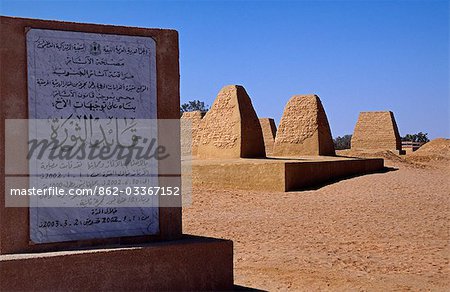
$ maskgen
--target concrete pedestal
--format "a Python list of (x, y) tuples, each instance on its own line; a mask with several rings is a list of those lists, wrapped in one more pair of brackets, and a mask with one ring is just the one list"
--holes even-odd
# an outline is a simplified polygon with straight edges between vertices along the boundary
[(23, 254), (0, 255), (0, 291), (129, 291), (139, 291), (162, 290), (166, 291), (181, 290), (233, 290), (233, 246), (232, 241), (202, 237), (184, 236), (182, 240), (168, 241), (150, 244), (79, 250)]

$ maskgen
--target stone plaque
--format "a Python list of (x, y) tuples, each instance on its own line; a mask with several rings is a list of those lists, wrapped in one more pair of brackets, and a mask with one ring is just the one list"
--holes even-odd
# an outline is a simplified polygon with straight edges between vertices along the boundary
[[(122, 151), (128, 151), (138, 143), (157, 144), (156, 53), (156, 44), (152, 38), (144, 37), (50, 30), (30, 29), (27, 33), (29, 136), (29, 147), (43, 147), (41, 143), (48, 142), (52, 147), (36, 150), (35, 154), (42, 150), (40, 158), (29, 154), (30, 188), (47, 189), (47, 196), (30, 196), (30, 239), (35, 243), (43, 243), (115, 237), (157, 234), (159, 230), (158, 196), (135, 196), (137, 188), (150, 188), (158, 186), (158, 161), (134, 156), (116, 155)], [(91, 195), (66, 195), (70, 191), (90, 190)], [(65, 192), (64, 196), (49, 195), (59, 189)], [(95, 154), (95, 150), (105, 153), (111, 150), (112, 155)], [(50, 155), (55, 148), (60, 155)]]

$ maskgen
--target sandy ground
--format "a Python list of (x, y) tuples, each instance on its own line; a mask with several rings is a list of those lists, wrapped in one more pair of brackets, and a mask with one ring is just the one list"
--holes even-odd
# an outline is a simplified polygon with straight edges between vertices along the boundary
[(385, 162), (387, 166), (394, 166), (397, 170), (379, 174), (367, 175), (340, 181), (315, 190), (281, 193), (195, 189), (193, 193), (193, 204), (183, 210), (184, 233), (230, 239), (234, 241), (234, 269), (236, 285), (266, 290), (424, 290), (450, 290), (449, 261), (450, 170), (448, 161), (441, 161), (425, 166), (408, 163), (393, 159)]

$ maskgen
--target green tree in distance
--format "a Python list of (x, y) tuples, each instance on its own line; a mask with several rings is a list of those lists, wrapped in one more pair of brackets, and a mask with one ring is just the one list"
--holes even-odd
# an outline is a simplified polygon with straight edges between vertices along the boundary
[(334, 145), (336, 150), (350, 149), (351, 147), (351, 141), (352, 135), (345, 135), (342, 137), (339, 136), (334, 139), (333, 138)]
[(416, 134), (407, 134), (403, 137), (400, 139), (403, 141), (415, 142), (419, 142), (426, 143), (430, 141), (428, 137), (427, 138), (428, 133), (424, 133), (420, 132)]
[(207, 105), (205, 105), (205, 103), (199, 100), (192, 100), (185, 103), (183, 103), (180, 108), (180, 113), (181, 115), (185, 112), (197, 111), (206, 112), (209, 110), (209, 106)]

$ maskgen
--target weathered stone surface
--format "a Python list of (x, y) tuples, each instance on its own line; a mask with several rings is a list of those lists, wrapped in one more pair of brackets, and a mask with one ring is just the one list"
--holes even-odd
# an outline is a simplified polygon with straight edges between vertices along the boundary
[(263, 134), (264, 141), (266, 154), (268, 155), (272, 155), (273, 153), (273, 147), (276, 135), (276, 133), (277, 129), (273, 118), (260, 118), (259, 120), (260, 122)]
[(296, 95), (289, 100), (286, 106), (281, 120), (279, 126), (275, 140), (273, 154), (275, 156), (291, 156), (314, 155), (335, 155), (335, 150), (327, 117), (321, 102), (317, 95)]
[(401, 140), (393, 112), (389, 111), (375, 111), (371, 112), (360, 112), (357, 123), (355, 127), (351, 142), (351, 150), (401, 150)]
[(196, 156), (198, 151), (198, 147), (201, 135), (201, 130), (202, 120), (205, 114), (204, 112), (198, 111), (194, 111), (192, 112), (184, 112), (181, 118), (181, 142), (182, 152), (181, 150), (182, 155), (189, 155)]
[(198, 158), (236, 158), (265, 157), (265, 151), (262, 130), (257, 116), (253, 108), (250, 98), (243, 87), (238, 85), (230, 85), (222, 88), (210, 109), (203, 119), (200, 143), (198, 147)]

